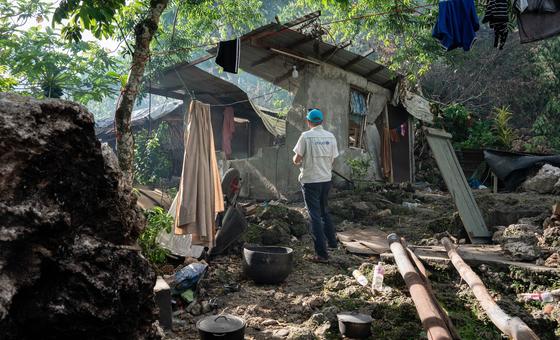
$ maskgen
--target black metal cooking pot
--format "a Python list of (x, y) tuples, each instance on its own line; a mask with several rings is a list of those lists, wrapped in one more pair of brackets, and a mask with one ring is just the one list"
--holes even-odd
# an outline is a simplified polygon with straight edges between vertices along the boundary
[(273, 284), (279, 283), (285, 280), (291, 272), (293, 267), (293, 250), (287, 247), (267, 246), (246, 246), (243, 251), (243, 257), (244, 261), (243, 266), (246, 275), (256, 283)]
[(338, 324), (341, 335), (350, 338), (355, 338), (360, 339), (367, 338), (371, 336), (371, 324), (373, 320), (371, 316), (354, 312), (343, 312), (338, 314), (337, 313)]
[(211, 340), (215, 339), (226, 340), (224, 339), (233, 340), (243, 340), (244, 338), (246, 324), (244, 320), (236, 316), (228, 314), (222, 315), (214, 315), (206, 317), (198, 321), (196, 325), (201, 340)]

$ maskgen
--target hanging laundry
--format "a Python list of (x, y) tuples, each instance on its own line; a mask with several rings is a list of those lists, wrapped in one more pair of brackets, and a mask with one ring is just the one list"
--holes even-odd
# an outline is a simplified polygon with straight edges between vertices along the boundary
[(222, 149), (226, 155), (226, 159), (230, 159), (232, 152), (231, 141), (235, 130), (234, 111), (232, 107), (227, 107), (224, 109), (223, 116), (222, 139)]
[(400, 140), (399, 135), (399, 131), (398, 133), (397, 129), (391, 129), (390, 132), (390, 141), (394, 143), (398, 143)]
[(485, 15), (482, 21), (484, 23), (489, 23), (489, 25), (494, 31), (495, 38), (494, 39), (494, 47), (499, 48), (500, 50), (504, 47), (508, 34), (508, 24), (509, 20), (508, 7), (508, 0), (488, 0), (486, 7)]
[(432, 36), (440, 41), (441, 44), (449, 51), (462, 46), (464, 51), (469, 51), (476, 38), (476, 33), (479, 29), (479, 19), (477, 15), (474, 0), (439, 0), (439, 11), (437, 20), (432, 32)]
[(533, 42), (553, 37), (560, 34), (560, 3), (555, 0), (527, 0), (527, 9), (518, 15), (518, 23), (520, 39), (521, 43), (526, 43)]
[(407, 129), (407, 125), (406, 123), (402, 123), (400, 126), (400, 135), (404, 137), (405, 135), (406, 137)]
[(224, 71), (237, 74), (239, 66), (240, 58), (240, 40), (241, 39), (237, 38), (232, 40), (219, 42), (215, 61), (218, 65), (222, 67)]

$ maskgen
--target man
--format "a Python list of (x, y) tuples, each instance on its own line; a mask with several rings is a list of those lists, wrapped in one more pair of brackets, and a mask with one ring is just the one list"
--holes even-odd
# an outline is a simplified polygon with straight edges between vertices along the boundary
[(316, 262), (328, 262), (327, 244), (331, 248), (337, 248), (335, 229), (328, 211), (328, 194), (331, 186), (332, 172), (332, 167), (334, 160), (338, 155), (337, 142), (333, 134), (323, 129), (323, 113), (318, 109), (310, 109), (306, 117), (309, 130), (302, 133), (294, 149), (293, 163), (300, 166), (299, 180), (302, 185), (303, 196), (310, 218), (312, 235), (314, 240), (315, 256), (312, 260)]

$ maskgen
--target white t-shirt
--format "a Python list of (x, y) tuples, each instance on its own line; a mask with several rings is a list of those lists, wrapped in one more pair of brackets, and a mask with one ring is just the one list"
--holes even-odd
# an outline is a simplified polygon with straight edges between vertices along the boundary
[(296, 154), (301, 155), (303, 159), (300, 169), (299, 181), (302, 183), (315, 183), (332, 181), (332, 165), (335, 158), (339, 155), (336, 138), (332, 133), (325, 130), (320, 125), (302, 133), (296, 145), (293, 150)]

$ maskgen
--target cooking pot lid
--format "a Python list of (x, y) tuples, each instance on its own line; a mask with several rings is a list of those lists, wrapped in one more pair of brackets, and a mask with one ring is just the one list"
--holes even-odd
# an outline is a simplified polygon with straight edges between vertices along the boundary
[(358, 313), (356, 312), (344, 312), (337, 314), (337, 316), (338, 320), (343, 322), (358, 323), (370, 323), (374, 320), (373, 319), (370, 315)]
[(221, 315), (214, 315), (206, 317), (202, 319), (197, 322), (197, 329), (210, 333), (228, 333), (237, 331), (245, 326), (245, 321), (242, 319), (233, 315), (227, 314)]

